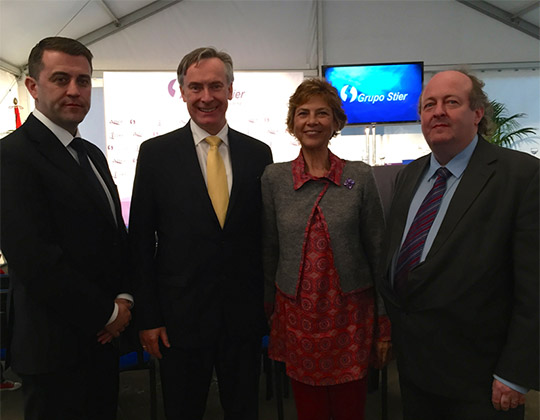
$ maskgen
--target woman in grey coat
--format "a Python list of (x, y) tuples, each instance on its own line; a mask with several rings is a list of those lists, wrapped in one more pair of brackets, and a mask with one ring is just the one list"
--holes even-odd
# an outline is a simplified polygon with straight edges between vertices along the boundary
[(290, 99), (287, 121), (288, 131), (300, 141), (301, 151), (295, 161), (268, 165), (262, 178), (264, 218), (264, 256), (267, 306), (272, 309), (269, 354), (272, 359), (284, 362), (293, 387), (299, 420), (363, 419), (367, 385), (367, 374), (370, 361), (385, 365), (390, 346), (390, 325), (374, 287), (384, 223), (382, 207), (371, 167), (361, 162), (351, 162), (340, 159), (328, 149), (329, 142), (345, 124), (346, 118), (336, 89), (323, 80), (311, 79), (303, 82)]

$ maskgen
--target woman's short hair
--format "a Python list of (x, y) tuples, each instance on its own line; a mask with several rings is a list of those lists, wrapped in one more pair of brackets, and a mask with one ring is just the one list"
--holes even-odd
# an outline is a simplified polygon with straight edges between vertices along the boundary
[(334, 120), (337, 124), (337, 131), (332, 135), (335, 136), (346, 125), (347, 117), (343, 109), (341, 100), (336, 89), (326, 81), (320, 78), (311, 78), (305, 80), (299, 85), (294, 93), (289, 99), (289, 103), (287, 119), (287, 129), (292, 135), (294, 132), (294, 118), (297, 108), (307, 102), (313, 97), (320, 96), (328, 105), (332, 111)]

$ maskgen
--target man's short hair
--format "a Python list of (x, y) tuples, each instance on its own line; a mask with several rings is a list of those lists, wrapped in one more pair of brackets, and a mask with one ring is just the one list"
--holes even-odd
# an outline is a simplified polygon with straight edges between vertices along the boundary
[(471, 110), (475, 110), (480, 108), (484, 108), (484, 115), (478, 125), (478, 134), (483, 136), (489, 134), (492, 129), (492, 116), (493, 110), (489, 98), (482, 88), (486, 85), (484, 82), (466, 70), (461, 69), (457, 71), (468, 77), (472, 83), (472, 87), (469, 96), (469, 105)]
[(30, 53), (28, 61), (28, 66), (29, 76), (37, 80), (43, 67), (42, 57), (45, 50), (56, 51), (62, 52), (74, 56), (84, 56), (88, 61), (92, 71), (92, 62), (93, 56), (88, 48), (78, 41), (70, 38), (60, 37), (47, 37), (38, 42), (33, 48)]
[(234, 81), (233, 66), (233, 62), (230, 55), (222, 51), (218, 51), (213, 47), (202, 47), (194, 50), (184, 56), (179, 65), (177, 71), (178, 82), (180, 86), (184, 86), (184, 77), (186, 74), (189, 67), (195, 63), (199, 63), (202, 59), (216, 58), (220, 59), (224, 63), (227, 83), (229, 85)]

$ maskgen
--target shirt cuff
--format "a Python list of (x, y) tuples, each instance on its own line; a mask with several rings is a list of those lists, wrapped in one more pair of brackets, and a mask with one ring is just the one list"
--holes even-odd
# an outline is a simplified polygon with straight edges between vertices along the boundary
[[(131, 307), (130, 309), (134, 307), (134, 301), (133, 296), (127, 293), (122, 293), (116, 296), (117, 299), (123, 299), (127, 300), (131, 302)], [(114, 308), (113, 312), (106, 325), (108, 325), (115, 321), (118, 315), (119, 307), (118, 309), (118, 305), (115, 301), (114, 306)]]
[(493, 377), (505, 385), (518, 392), (522, 394), (525, 394), (530, 390), (526, 388), (508, 381), (494, 374)]
[(114, 308), (113, 312), (111, 316), (106, 324), (106, 326), (110, 324), (114, 321), (115, 321), (118, 315), (119, 307), (118, 309), (118, 305), (115, 301), (114, 306)]
[(116, 299), (123, 299), (127, 300), (131, 302), (131, 308), (129, 309), (133, 308), (134, 304), (134, 299), (132, 295), (127, 293), (122, 293), (118, 295), (117, 295)]

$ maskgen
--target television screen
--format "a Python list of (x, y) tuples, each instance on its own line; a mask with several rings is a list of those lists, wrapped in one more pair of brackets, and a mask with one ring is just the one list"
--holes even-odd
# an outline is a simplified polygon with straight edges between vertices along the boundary
[(323, 74), (327, 81), (337, 89), (348, 119), (348, 124), (395, 123), (418, 122), (419, 118), (417, 109), (423, 82), (423, 62), (403, 63), (322, 66)]

